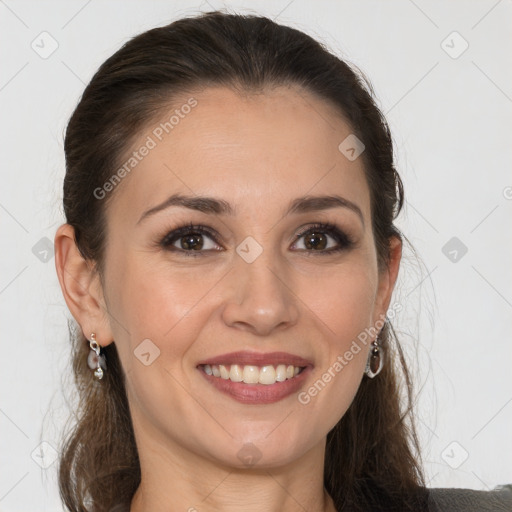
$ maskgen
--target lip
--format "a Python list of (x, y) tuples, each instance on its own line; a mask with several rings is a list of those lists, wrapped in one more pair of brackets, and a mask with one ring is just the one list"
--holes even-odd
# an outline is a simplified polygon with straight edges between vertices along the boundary
[[(314, 366), (311, 361), (297, 355), (285, 352), (274, 352), (260, 353), (252, 351), (238, 351), (220, 355), (200, 361), (196, 365), (198, 370), (208, 382), (218, 390), (226, 394), (239, 402), (246, 404), (267, 404), (274, 403), (283, 399), (298, 391), (310, 374)], [(207, 375), (200, 366), (207, 365), (231, 365), (236, 364), (244, 366), (249, 365), (258, 366), (271, 365), (276, 366), (280, 364), (291, 365), (304, 368), (299, 374), (290, 379), (269, 385), (257, 384), (247, 384), (243, 382), (233, 382), (228, 379)]]
[[(308, 365), (296, 376), (287, 380), (269, 385), (257, 384), (247, 384), (243, 382), (233, 382), (230, 380), (208, 375), (199, 367), (198, 370), (208, 382), (214, 386), (219, 391), (227, 395), (241, 403), (254, 405), (261, 404), (269, 404), (277, 402), (295, 393), (302, 387), (312, 370), (312, 366)], [(217, 358), (210, 360), (214, 362)], [(213, 363), (203, 363), (207, 365)]]
[(249, 365), (258, 366), (283, 364), (301, 367), (312, 367), (313, 363), (306, 359), (290, 353), (282, 352), (276, 352), (262, 353), (246, 351), (238, 351), (217, 356), (198, 362), (197, 366), (206, 364), (213, 365), (217, 365), (221, 364), (228, 365), (236, 364), (241, 365)]

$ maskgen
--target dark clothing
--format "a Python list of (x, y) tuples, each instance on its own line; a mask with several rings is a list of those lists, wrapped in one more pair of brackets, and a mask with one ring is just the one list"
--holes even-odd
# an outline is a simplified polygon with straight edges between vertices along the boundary
[(489, 491), (481, 491), (468, 489), (450, 488), (433, 488), (429, 489), (429, 512), (512, 512), (512, 484), (501, 486)]

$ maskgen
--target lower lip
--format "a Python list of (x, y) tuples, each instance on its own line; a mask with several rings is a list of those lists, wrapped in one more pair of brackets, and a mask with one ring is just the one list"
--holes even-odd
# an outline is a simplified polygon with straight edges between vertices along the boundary
[(205, 379), (220, 391), (230, 396), (239, 402), (246, 404), (268, 404), (277, 402), (297, 392), (307, 378), (312, 368), (308, 366), (298, 375), (290, 379), (269, 385), (259, 384), (247, 384), (243, 382), (236, 382), (211, 375), (206, 374), (202, 369), (198, 369)]

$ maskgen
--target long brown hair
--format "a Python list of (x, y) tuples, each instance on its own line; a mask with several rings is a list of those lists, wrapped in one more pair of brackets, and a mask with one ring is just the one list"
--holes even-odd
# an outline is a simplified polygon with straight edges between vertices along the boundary
[[(178, 20), (166, 26), (149, 30), (132, 39), (101, 65), (84, 92), (68, 124), (65, 139), (66, 173), (64, 184), (64, 208), (66, 220), (75, 230), (75, 241), (83, 257), (92, 261), (102, 277), (105, 240), (106, 210), (114, 191), (102, 201), (93, 193), (112, 176), (135, 137), (165, 110), (177, 95), (211, 85), (228, 87), (243, 94), (281, 85), (300, 88), (325, 101), (348, 122), (353, 132), (366, 146), (362, 156), (370, 195), (373, 232), (380, 271), (389, 264), (389, 240), (394, 236), (403, 240), (403, 236), (393, 223), (404, 202), (403, 186), (394, 166), (392, 141), (388, 125), (375, 103), (373, 90), (364, 76), (303, 32), (276, 23), (265, 17), (224, 13), (216, 11)], [(383, 371), (374, 380), (364, 377), (352, 404), (327, 437), (324, 478), (325, 485), (338, 510), (423, 510), (425, 501), (425, 486), (419, 447), (412, 414), (412, 384), (401, 347), (389, 321), (379, 335), (385, 358)], [(140, 482), (141, 472), (125, 388), (125, 378), (114, 343), (104, 348), (108, 368), (102, 381), (94, 380), (86, 363), (88, 346), (79, 329), (71, 325), (73, 367), (79, 401), (73, 425), (65, 435), (59, 469), (60, 495), (70, 511), (111, 510), (120, 502), (129, 504)], [(401, 404), (402, 391), (406, 395), (405, 408)], [(400, 388), (400, 373), (406, 386)]]

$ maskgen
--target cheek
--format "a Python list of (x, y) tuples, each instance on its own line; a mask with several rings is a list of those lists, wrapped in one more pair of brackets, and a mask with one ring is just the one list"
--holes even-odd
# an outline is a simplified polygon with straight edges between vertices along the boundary
[(356, 335), (370, 325), (377, 291), (376, 271), (362, 260), (358, 262), (355, 257), (352, 262), (329, 269), (328, 273), (317, 275), (314, 279), (306, 278), (301, 281), (302, 285), (297, 294), (308, 308), (312, 315), (322, 322), (328, 334), (341, 342)]
[(148, 338), (155, 344), (168, 365), (178, 364), (199, 332), (202, 324), (208, 320), (205, 308), (209, 298), (207, 292), (212, 289), (223, 275), (213, 272), (183, 270), (164, 261), (148, 263), (149, 255), (139, 254), (111, 266), (107, 287), (109, 291), (109, 306), (112, 328), (118, 349), (122, 355), (126, 370), (133, 366), (133, 351), (137, 352), (139, 344)]
[(147, 263), (147, 255), (119, 262), (111, 270), (108, 283), (110, 294), (111, 324), (123, 369), (127, 377), (126, 386), (131, 403), (137, 404), (131, 413), (136, 414), (139, 422), (145, 422), (149, 417), (163, 426), (173, 425), (178, 430), (183, 427), (175, 424), (177, 415), (171, 411), (185, 411), (190, 404), (190, 397), (182, 391), (189, 386), (187, 371), (183, 371), (188, 361), (188, 353), (208, 318), (207, 310), (208, 302), (205, 293), (220, 280), (211, 274), (194, 277), (190, 271), (179, 271), (167, 263)]
[(324, 354), (316, 367), (312, 385), (298, 398), (302, 405), (311, 412), (309, 421), (333, 427), (345, 413), (356, 394), (362, 379), (370, 345), (368, 330), (371, 325), (377, 282), (375, 269), (363, 259), (354, 259), (350, 265), (340, 266), (338, 270), (331, 270), (328, 276), (318, 277), (315, 286), (303, 286), (299, 295), (310, 312), (317, 331), (321, 331), (323, 335), (315, 339), (315, 343), (322, 346), (319, 353)]

